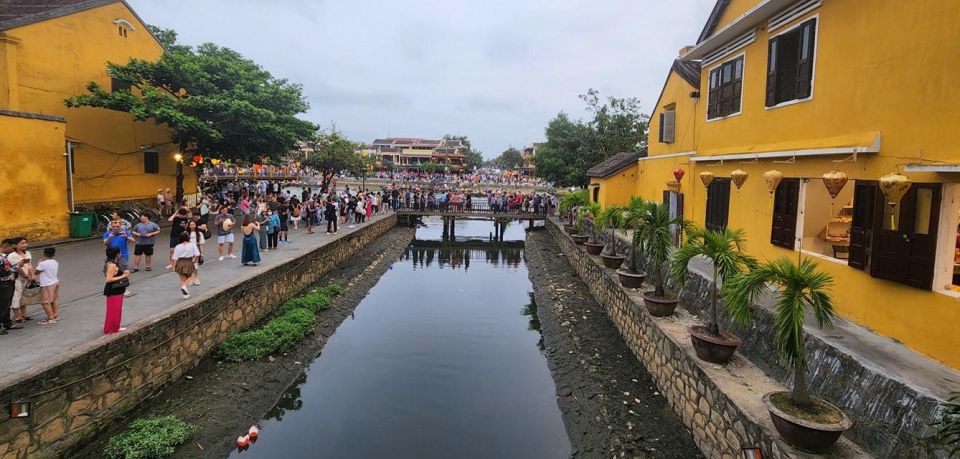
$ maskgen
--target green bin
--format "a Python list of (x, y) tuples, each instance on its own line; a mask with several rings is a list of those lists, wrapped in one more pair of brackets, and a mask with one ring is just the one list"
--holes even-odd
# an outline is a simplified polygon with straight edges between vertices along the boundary
[(93, 231), (95, 221), (97, 217), (95, 213), (89, 212), (72, 212), (70, 215), (70, 236), (73, 238), (85, 238), (90, 237)]

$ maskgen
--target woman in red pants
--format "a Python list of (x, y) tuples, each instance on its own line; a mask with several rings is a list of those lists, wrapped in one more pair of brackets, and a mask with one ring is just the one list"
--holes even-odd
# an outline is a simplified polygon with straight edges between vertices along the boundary
[(129, 274), (129, 270), (120, 271), (119, 259), (120, 257), (120, 249), (115, 247), (111, 247), (106, 250), (106, 261), (104, 269), (105, 277), (105, 284), (103, 293), (106, 298), (106, 311), (103, 331), (107, 334), (115, 333), (126, 329), (120, 327), (122, 311), (123, 295), (129, 282), (128, 280)]

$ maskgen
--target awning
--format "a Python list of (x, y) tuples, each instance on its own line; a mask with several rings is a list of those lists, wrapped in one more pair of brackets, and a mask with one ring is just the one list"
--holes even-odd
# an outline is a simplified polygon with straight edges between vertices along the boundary
[(960, 173), (960, 164), (909, 164), (904, 167), (904, 172), (922, 172), (945, 173)]
[(773, 159), (860, 154), (874, 154), (880, 152), (881, 140), (881, 135), (879, 131), (860, 133), (833, 137), (796, 141), (765, 144), (698, 151), (697, 156), (693, 156), (689, 159), (694, 162), (700, 162), (734, 160)]

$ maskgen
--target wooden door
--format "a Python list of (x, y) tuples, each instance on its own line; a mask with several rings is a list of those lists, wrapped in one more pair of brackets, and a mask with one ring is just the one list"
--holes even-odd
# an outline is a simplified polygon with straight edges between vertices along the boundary
[(936, 246), (941, 190), (941, 184), (913, 184), (894, 211), (897, 218), (891, 219), (889, 204), (881, 194), (877, 193), (876, 198), (878, 204), (874, 222), (874, 242), (873, 259), (871, 263), (871, 276), (894, 281), (920, 288), (930, 289), (932, 285), (936, 253)]
[(795, 246), (799, 191), (800, 179), (792, 178), (790, 179), (783, 179), (776, 189), (774, 199), (773, 219), (771, 233), (771, 243), (777, 246), (787, 248), (792, 250)]

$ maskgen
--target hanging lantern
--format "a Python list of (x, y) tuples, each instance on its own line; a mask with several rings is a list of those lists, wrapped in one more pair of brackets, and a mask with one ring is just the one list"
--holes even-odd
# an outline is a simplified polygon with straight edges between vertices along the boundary
[(888, 204), (891, 208), (891, 212), (890, 217), (891, 221), (890, 230), (896, 230), (896, 222), (894, 210), (903, 196), (909, 189), (912, 183), (910, 179), (903, 175), (894, 172), (881, 177), (879, 182), (880, 188), (886, 199)]
[(848, 181), (847, 175), (845, 173), (834, 170), (823, 174), (822, 178), (825, 186), (832, 199), (835, 199)]
[(678, 167), (673, 170), (673, 175), (678, 183), (679, 182), (680, 182), (685, 174), (685, 172), (682, 168)]
[(783, 178), (783, 173), (777, 170), (769, 170), (764, 173), (763, 176), (768, 189), (771, 195), (775, 192), (778, 186)]
[(702, 182), (705, 187), (708, 187), (713, 180), (714, 179), (714, 175), (713, 173), (708, 171), (704, 171), (699, 174), (700, 178)]
[(738, 190), (739, 190), (748, 178), (748, 173), (741, 169), (737, 169), (732, 171), (730, 175), (732, 181), (736, 186)]

